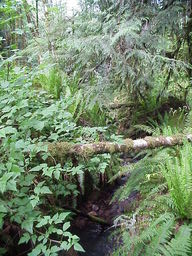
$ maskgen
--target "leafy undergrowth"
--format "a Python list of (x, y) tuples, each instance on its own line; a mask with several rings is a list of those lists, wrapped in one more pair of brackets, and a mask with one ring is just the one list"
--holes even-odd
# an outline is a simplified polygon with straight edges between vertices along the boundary
[[(74, 160), (64, 158), (62, 163), (57, 163), (48, 152), (46, 142), (63, 141), (77, 143), (84, 142), (99, 141), (101, 135), (110, 137), (106, 127), (79, 127), (75, 122), (73, 107), (74, 102), (71, 97), (68, 98), (64, 96), (56, 100), (49, 96), (43, 91), (33, 89), (30, 76), (25, 71), (20, 69), (12, 73), (12, 79), (8, 81), (1, 80), (0, 89), (0, 136), (1, 144), (0, 153), (1, 157), (0, 170), (0, 227), (2, 231), (1, 240), (1, 253), (8, 253), (8, 255), (20, 252), (24, 247), (17, 247), (17, 242), (20, 246), (27, 243), (26, 253), (31, 256), (40, 255), (56, 255), (61, 250), (68, 250), (73, 247), (76, 251), (83, 251), (77, 236), (70, 233), (70, 221), (72, 217), (70, 212), (62, 208), (62, 205), (70, 204), (75, 207), (80, 196), (84, 196), (85, 191), (84, 184), (84, 170), (88, 170), (92, 174), (93, 186), (98, 186), (100, 174), (104, 173), (111, 164), (111, 156), (106, 154), (97, 157), (93, 157), (89, 162), (87, 159), (79, 159), (79, 164)], [(10, 231), (14, 229), (15, 240)]]
[[(2, 230), (1, 242), (2, 246), (1, 253), (13, 254), (15, 247), (18, 253), (23, 249), (22, 245), (26, 244), (26, 252), (31, 256), (43, 254), (48, 255), (57, 255), (60, 250), (66, 251), (73, 247), (76, 251), (84, 251), (77, 236), (70, 233), (70, 223), (73, 214), (63, 207), (68, 205), (73, 207), (94, 188), (99, 188), (106, 179), (106, 174), (111, 181), (118, 176), (117, 172), (119, 165), (119, 158), (104, 154), (90, 158), (68, 159), (64, 157), (60, 163), (50, 155), (47, 148), (47, 142), (64, 141), (75, 143), (82, 143), (105, 140), (121, 141), (121, 136), (110, 135), (110, 130), (106, 126), (97, 127), (79, 126), (76, 109), (76, 98), (61, 94), (60, 98), (56, 100), (43, 91), (34, 89), (30, 75), (24, 70), (18, 69), (13, 71), (10, 81), (1, 80), (0, 95), (1, 126), (0, 131), (1, 146), (0, 151), (1, 156), (0, 173), (0, 226)], [(140, 191), (140, 199), (131, 212), (120, 217), (114, 222), (114, 226), (121, 226), (120, 233), (120, 245), (113, 255), (191, 255), (191, 196), (192, 190), (191, 167), (191, 145), (186, 143), (183, 147), (177, 147), (170, 149), (161, 149), (147, 150), (135, 158), (140, 160), (128, 167), (131, 175), (126, 184), (116, 194), (117, 200), (126, 199), (134, 191)], [(185, 125), (177, 127), (168, 125), (170, 113), (165, 116), (166, 120), (162, 120), (163, 125), (159, 127), (158, 123), (152, 122), (152, 127), (141, 125), (136, 127), (156, 136), (160, 134), (170, 135), (181, 131)], [(190, 113), (186, 119), (182, 110), (178, 114), (180, 120), (186, 121), (186, 131), (189, 131)], [(85, 182), (85, 175), (88, 171), (91, 175), (87, 186)], [(11, 231), (16, 234), (14, 240)]]
[[(130, 171), (131, 175), (126, 184), (116, 192), (115, 198), (119, 198), (123, 200), (129, 197), (134, 190), (140, 192), (140, 200), (132, 208), (132, 212), (127, 212), (116, 220), (120, 227), (119, 234), (119, 241), (120, 245), (114, 253), (115, 256), (126, 255), (134, 256), (149, 255), (157, 255), (170, 256), (175, 255), (184, 256), (191, 255), (192, 249), (191, 237), (192, 233), (191, 212), (191, 195), (192, 191), (191, 166), (192, 161), (191, 152), (192, 148), (191, 144), (186, 142), (182, 147), (178, 147), (167, 149), (158, 149), (144, 152), (141, 160), (125, 168), (125, 172)], [(173, 131), (171, 127), (163, 125), (157, 129), (153, 128), (153, 134), (157, 136), (160, 132), (166, 135), (171, 135)], [(148, 126), (148, 131), (151, 129)]]
[[(21, 256), (24, 252), (30, 256), (43, 255), (58, 255), (60, 250), (67, 250), (73, 248), (78, 251), (83, 251), (78, 237), (70, 233), (71, 213), (63, 208), (65, 204), (74, 207), (93, 189), (97, 188), (108, 179), (113, 180), (119, 175), (119, 163), (117, 157), (105, 154), (89, 159), (85, 156), (68, 159), (64, 156), (60, 163), (50, 155), (47, 149), (47, 142), (63, 141), (74, 143), (80, 143), (104, 141), (121, 141), (122, 137), (114, 135), (118, 127), (119, 134), (126, 134), (135, 138), (146, 135), (169, 135), (179, 132), (191, 132), (192, 122), (191, 100), (192, 76), (192, 1), (179, 1), (169, 0), (147, 1), (83, 0), (79, 1), (79, 9), (68, 13), (67, 1), (38, 0), (34, 1), (24, 0), (0, 0), (0, 7), (0, 178), (0, 242), (2, 249), (0, 253), (4, 253)], [(133, 190), (139, 191), (141, 199), (133, 210), (133, 215), (120, 216), (116, 223), (122, 222), (122, 237), (124, 241), (119, 248), (118, 255), (192, 255), (190, 238), (191, 232), (192, 200), (191, 145), (185, 144), (184, 146), (161, 150), (145, 151), (136, 159), (143, 159), (130, 167), (131, 175), (126, 185), (115, 194), (117, 199), (126, 199)], [(16, 252), (18, 242), (21, 246)], [(26, 243), (26, 248), (21, 247)]]

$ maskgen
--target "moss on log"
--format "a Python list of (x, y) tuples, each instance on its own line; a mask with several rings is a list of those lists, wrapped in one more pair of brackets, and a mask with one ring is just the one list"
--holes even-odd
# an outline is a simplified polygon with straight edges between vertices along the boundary
[(110, 154), (117, 153), (128, 153), (134, 151), (140, 151), (144, 149), (150, 149), (160, 147), (169, 147), (177, 145), (182, 145), (185, 140), (192, 141), (192, 134), (186, 135), (180, 134), (176, 134), (178, 135), (170, 136), (148, 137), (143, 138), (134, 140), (130, 139), (126, 139), (121, 142), (123, 143), (109, 142), (103, 142), (84, 144), (74, 144), (66, 142), (62, 142), (50, 143), (48, 145), (48, 150), (51, 155), (55, 158), (60, 160), (67, 156), (77, 155), (76, 156), (88, 157), (95, 154), (110, 153)]

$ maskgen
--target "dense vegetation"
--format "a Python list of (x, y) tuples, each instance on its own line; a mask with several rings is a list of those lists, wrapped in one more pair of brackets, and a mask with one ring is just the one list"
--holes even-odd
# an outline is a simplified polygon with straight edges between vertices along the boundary
[[(127, 155), (103, 153), (105, 154), (62, 155), (62, 150), (51, 153), (48, 146), (65, 142), (75, 144), (82, 144), (108, 141), (123, 144), (123, 138), (136, 138), (148, 135), (155, 136), (165, 135), (190, 134), (192, 125), (192, 4), (192, 0), (117, 0), (82, 0), (79, 5), (81, 9), (68, 16), (64, 2), (56, 3), (49, 0), (36, 1), (18, 0), (0, 0), (0, 7), (0, 193), (0, 255), (57, 255), (62, 251), (84, 251), (78, 236), (72, 233), (70, 227), (74, 213), (68, 209), (76, 209), (94, 188), (100, 189), (109, 182), (115, 183), (117, 178), (130, 173), (129, 179), (115, 194), (113, 200), (121, 201), (127, 199), (136, 190), (140, 198), (126, 211), (115, 219), (113, 227), (117, 245), (114, 249), (113, 255), (147, 255), (151, 256), (160, 255), (168, 256), (177, 255), (183, 256), (192, 255), (192, 144), (185, 140), (183, 145), (165, 148), (146, 149), (139, 153), (132, 152)], [(125, 166), (119, 163), (126, 157), (131, 157), (133, 163)]]

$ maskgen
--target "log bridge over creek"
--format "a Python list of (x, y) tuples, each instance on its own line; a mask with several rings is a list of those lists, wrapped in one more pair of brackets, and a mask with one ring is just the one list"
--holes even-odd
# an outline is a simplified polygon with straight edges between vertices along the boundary
[(71, 155), (86, 157), (96, 154), (111, 153), (109, 154), (118, 153), (127, 153), (135, 151), (140, 151), (144, 149), (151, 149), (161, 147), (169, 147), (177, 145), (182, 145), (186, 141), (192, 141), (192, 134), (178, 134), (173, 136), (164, 136), (154, 137), (150, 136), (134, 140), (130, 139), (124, 139), (121, 143), (113, 142), (102, 142), (83, 144), (74, 144), (66, 142), (62, 142), (50, 143), (48, 145), (48, 150), (52, 157), (61, 160), (65, 156), (73, 156)]
[[(66, 142), (62, 142), (48, 143), (48, 151), (55, 160), (62, 162), (66, 155), (68, 157), (76, 156), (87, 157), (97, 154), (110, 153), (110, 154), (117, 153), (127, 153), (135, 151), (137, 152), (146, 149), (152, 149), (160, 147), (170, 147), (178, 145), (182, 145), (186, 141), (192, 142), (192, 134), (179, 134), (172, 136), (164, 136), (154, 137), (150, 136), (134, 140), (130, 139), (124, 139), (121, 143), (113, 142), (102, 142), (83, 144), (74, 144)], [(83, 216), (89, 219), (94, 222), (101, 223), (99, 224), (110, 226), (111, 224), (101, 218), (84, 213), (78, 210), (68, 206), (66, 206), (66, 209), (70, 210), (75, 213)]]

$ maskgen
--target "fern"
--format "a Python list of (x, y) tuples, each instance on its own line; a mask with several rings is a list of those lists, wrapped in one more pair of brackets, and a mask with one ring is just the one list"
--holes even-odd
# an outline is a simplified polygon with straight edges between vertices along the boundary
[(192, 111), (189, 111), (189, 112), (186, 118), (185, 125), (185, 132), (191, 132), (192, 130)]
[(191, 219), (192, 217), (192, 171), (191, 173), (192, 167), (192, 147), (189, 143), (185, 143), (185, 144), (181, 149), (179, 152), (178, 156), (170, 158), (166, 160), (165, 164), (160, 165), (161, 170), (163, 174), (166, 179), (169, 189), (171, 195), (178, 211), (181, 216), (184, 217)]
[(35, 84), (39, 84), (43, 89), (47, 91), (55, 97), (55, 98), (59, 98), (62, 90), (62, 77), (60, 73), (54, 68), (52, 68), (48, 69), (47, 67), (47, 72), (43, 71), (46, 73), (41, 73), (36, 77), (35, 76), (34, 82)]
[(163, 254), (166, 256), (176, 256), (174, 255), (181, 256), (185, 256), (190, 255), (191, 251), (191, 227), (187, 225), (184, 225), (180, 227), (178, 232), (177, 233), (174, 238), (172, 238), (170, 242), (163, 248), (161, 249)]
[(180, 256), (190, 256), (191, 248), (191, 229), (190, 225), (185, 224), (179, 227), (179, 231), (176, 231), (175, 227), (176, 225), (175, 218), (173, 214), (166, 213), (162, 214), (156, 219), (147, 227), (146, 226), (140, 234), (132, 234), (129, 232), (125, 231), (122, 237), (125, 246), (116, 251), (113, 255), (123, 256), (127, 255), (134, 256), (148, 255), (153, 256), (175, 256), (173, 255)]
[(158, 228), (158, 230), (156, 236), (154, 236), (150, 244), (147, 248), (146, 251), (146, 255), (158, 255), (158, 254), (165, 243), (169, 240), (172, 233), (173, 226), (174, 222), (174, 220), (175, 219), (171, 218), (167, 220)]
[(140, 131), (140, 130), (143, 131), (148, 134), (152, 134), (156, 133), (156, 129), (148, 125), (142, 125), (144, 124), (140, 125), (134, 125), (134, 128)]
[[(138, 156), (142, 158), (141, 160), (134, 164), (128, 165), (128, 168), (124, 167), (124, 172), (130, 172), (131, 175), (127, 181), (127, 183), (115, 193), (115, 198), (119, 197), (119, 200), (122, 200), (126, 198), (130, 195), (130, 193), (136, 190), (140, 191), (141, 189), (145, 189), (145, 193), (149, 192), (149, 190), (151, 190), (159, 184), (164, 183), (164, 182), (160, 175), (159, 170), (158, 164), (166, 159), (168, 154), (171, 154), (172, 150), (173, 149), (166, 148), (168, 149), (159, 149), (151, 151), (149, 150), (146, 151), (141, 154), (137, 154), (136, 160)], [(154, 175), (154, 173), (156, 175), (156, 179)], [(146, 181), (148, 183), (145, 185)]]
[[(158, 256), (191, 256), (191, 225), (187, 223), (179, 224), (175, 216), (191, 219), (192, 215), (192, 156), (192, 146), (186, 142), (183, 146), (170, 149), (154, 150), (153, 153), (149, 150), (147, 155), (141, 160), (133, 166), (130, 177), (120, 194), (120, 198), (125, 198), (135, 189), (139, 190), (142, 194), (142, 201), (139, 206), (135, 210), (137, 217), (137, 222), (135, 228), (135, 234), (130, 231), (123, 231), (123, 241), (124, 245), (116, 251), (116, 255), (145, 256), (143, 255)], [(166, 116), (161, 121), (165, 120), (165, 124), (157, 128), (157, 123), (152, 121), (150, 127), (140, 125), (143, 128), (154, 135), (162, 134), (169, 135), (173, 133), (175, 128), (170, 124), (170, 117)]]

